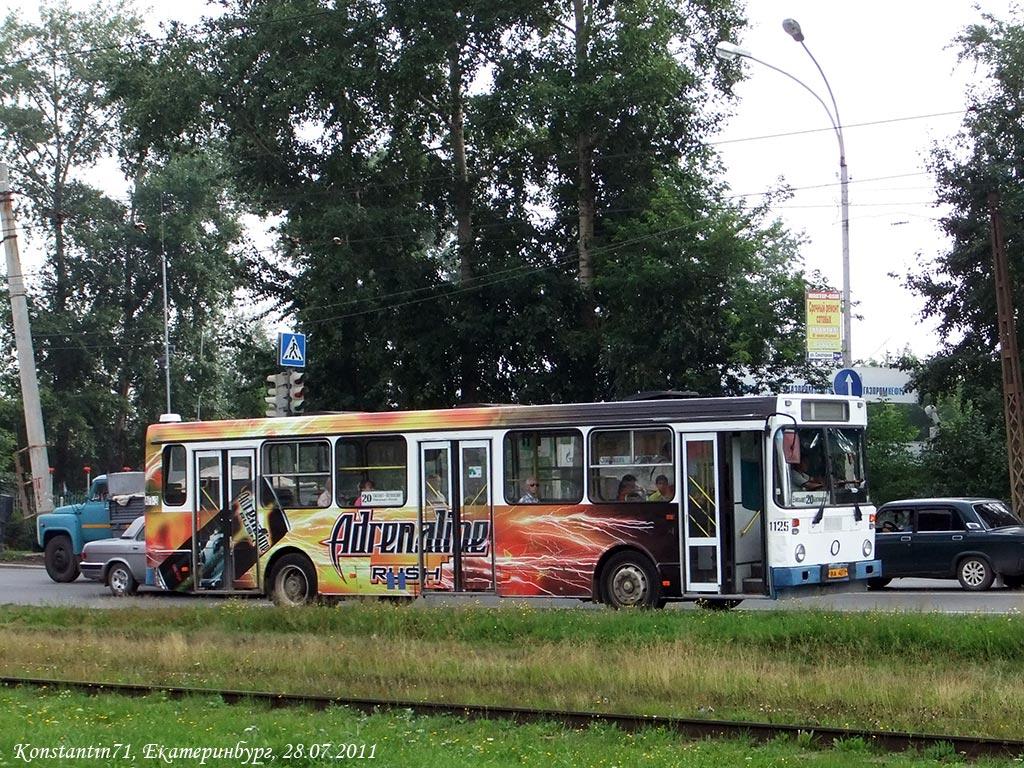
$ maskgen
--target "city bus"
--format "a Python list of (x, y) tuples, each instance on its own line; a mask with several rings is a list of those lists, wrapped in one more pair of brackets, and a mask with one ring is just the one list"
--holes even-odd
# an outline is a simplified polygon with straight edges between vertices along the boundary
[(709, 606), (730, 606), (747, 599), (864, 588), (867, 579), (882, 576), (874, 552), (875, 507), (869, 503), (865, 459), (866, 404), (859, 398), (817, 395), (690, 397), (556, 405), (505, 405), (402, 412), (352, 412), (209, 422), (163, 421), (148, 428), (146, 440), (146, 510), (147, 584), (164, 589), (195, 593), (258, 593), (288, 606), (357, 595), (407, 599), (436, 593), (580, 599), (620, 607), (661, 607), (671, 601), (702, 601)]

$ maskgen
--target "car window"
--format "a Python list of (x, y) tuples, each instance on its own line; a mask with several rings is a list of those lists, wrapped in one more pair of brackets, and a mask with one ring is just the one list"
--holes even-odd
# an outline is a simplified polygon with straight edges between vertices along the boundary
[(923, 508), (917, 511), (917, 532), (937, 532), (959, 530), (964, 530), (964, 524), (958, 512), (952, 508)]
[(882, 509), (878, 514), (876, 520), (876, 531), (885, 533), (909, 530), (910, 509)]
[(132, 522), (122, 535), (121, 538), (126, 539), (134, 539), (141, 538), (140, 533), (144, 534), (144, 530), (145, 516), (139, 516)]
[(1006, 505), (998, 501), (974, 503), (973, 508), (988, 529), (1001, 527), (1022, 526), (1022, 521)]

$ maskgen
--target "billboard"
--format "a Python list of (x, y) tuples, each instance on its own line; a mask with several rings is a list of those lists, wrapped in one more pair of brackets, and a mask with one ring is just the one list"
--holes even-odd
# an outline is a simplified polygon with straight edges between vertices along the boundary
[(838, 361), (842, 359), (842, 345), (841, 326), (842, 322), (841, 295), (840, 291), (806, 291), (806, 331), (807, 359), (813, 361)]

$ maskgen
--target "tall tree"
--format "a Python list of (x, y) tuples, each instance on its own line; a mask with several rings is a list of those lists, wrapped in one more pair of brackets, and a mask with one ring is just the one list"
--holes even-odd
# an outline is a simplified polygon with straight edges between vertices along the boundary
[[(249, 198), (265, 213), (282, 215), (279, 263), (267, 272), (266, 293), (310, 335), (311, 405), (332, 408), (445, 405), (474, 400), (525, 401), (602, 398), (677, 384), (709, 391), (741, 390), (739, 374), (750, 370), (763, 380), (799, 356), (796, 309), (802, 284), (794, 242), (757, 212), (747, 216), (726, 200), (706, 137), (735, 70), (719, 70), (713, 44), (741, 21), (732, 0), (651, 0), (636, 8), (595, 1), (570, 4), (530, 0), (504, 5), (377, 1), (323, 5), (313, 0), (238, 0), (209, 53), (208, 94), (196, 113), (209, 116)], [(621, 361), (643, 344), (650, 351), (639, 374)], [(660, 306), (653, 311), (646, 295), (658, 295)]]
[(30, 202), (33, 218), (46, 226), (51, 243), (50, 310), (63, 312), (74, 288), (67, 278), (65, 229), (77, 176), (110, 151), (114, 134), (112, 114), (105, 107), (106, 88), (96, 54), (115, 49), (138, 31), (141, 20), (123, 3), (98, 3), (81, 13), (72, 12), (69, 4), (45, 2), (40, 6), (40, 24), (23, 23), (15, 12), (6, 17), (0, 29), (0, 150), (21, 178), (21, 191)]
[[(141, 462), (143, 430), (164, 408), (162, 260), (169, 265), (168, 301), (172, 337), (175, 404), (190, 414), (202, 398), (211, 414), (232, 412), (222, 400), (231, 374), (216, 356), (232, 356), (218, 337), (225, 331), (220, 322), (242, 277), (232, 246), (240, 231), (217, 166), (207, 154), (156, 154), (149, 135), (139, 130), (127, 132), (126, 110), (117, 108), (116, 88), (133, 69), (121, 67), (139, 38), (139, 21), (127, 5), (101, 3), (79, 13), (65, 5), (43, 5), (40, 25), (26, 24), (10, 15), (0, 30), (0, 148), (12, 158), (26, 213), (47, 250), (43, 279), (33, 298), (33, 328), (57, 485), (80, 485), (83, 463), (103, 471)], [(120, 154), (130, 175), (128, 201), (110, 198), (83, 181), (85, 173), (100, 159)], [(152, 90), (139, 83), (133, 97), (155, 101)]]
[[(958, 136), (933, 148), (930, 167), (937, 179), (937, 200), (951, 211), (941, 219), (941, 226), (952, 242), (948, 251), (930, 260), (906, 277), (907, 286), (925, 297), (924, 317), (938, 320), (938, 332), (945, 344), (916, 374), (918, 389), (933, 395), (959, 393), (967, 400), (981, 404), (1000, 391), (999, 341), (987, 196), (994, 191), (1000, 195), (1014, 304), (1019, 312), (1024, 305), (1024, 285), (1019, 277), (1024, 273), (1024, 192), (1019, 181), (1024, 173), (1024, 100), (1024, 28), (1019, 10), (1010, 10), (1010, 21), (983, 14), (983, 22), (969, 27), (957, 39), (961, 62), (972, 65), (982, 74), (968, 90), (968, 109)], [(1003, 421), (997, 398), (995, 411), (986, 415), (993, 427)]]
[(69, 239), (68, 229), (75, 218), (85, 214), (97, 199), (95, 191), (82, 181), (82, 174), (109, 151), (114, 134), (112, 114), (105, 108), (106, 89), (97, 64), (104, 53), (117, 47), (138, 29), (139, 19), (121, 3), (100, 3), (78, 14), (67, 4), (44, 3), (40, 8), (40, 24), (25, 23), (14, 13), (8, 15), (0, 28), (0, 152), (9, 160), (20, 196), (22, 218), (34, 224), (34, 239), (48, 249), (40, 293), (34, 297), (33, 331), (36, 335), (45, 415), (54, 449), (50, 454), (58, 484), (64, 481), (77, 448), (92, 449), (92, 440), (84, 435), (91, 413), (106, 413), (103, 394), (82, 383), (94, 380), (101, 369), (87, 339), (93, 330), (77, 302), (87, 288), (75, 279), (83, 255)]

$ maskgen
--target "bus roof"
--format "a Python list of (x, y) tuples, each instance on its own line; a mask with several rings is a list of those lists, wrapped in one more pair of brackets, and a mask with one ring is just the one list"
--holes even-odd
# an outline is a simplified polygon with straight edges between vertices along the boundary
[(784, 395), (670, 399), (538, 405), (511, 405), (407, 411), (351, 412), (312, 414), (292, 417), (152, 424), (147, 431), (147, 443), (154, 444), (190, 440), (260, 437), (265, 438), (332, 433), (412, 432), (498, 428), (548, 428), (587, 425), (639, 425), (672, 422), (764, 420), (780, 410), (781, 401), (857, 401), (858, 398), (823, 395)]

